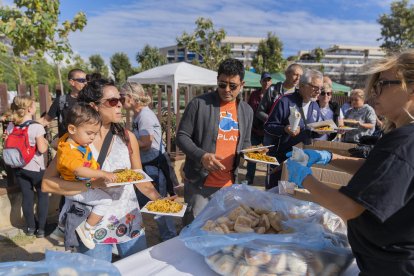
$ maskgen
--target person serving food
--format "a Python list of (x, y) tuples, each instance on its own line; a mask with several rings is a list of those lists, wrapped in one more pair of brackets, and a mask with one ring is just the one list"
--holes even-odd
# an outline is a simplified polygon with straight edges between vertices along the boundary
[[(349, 242), (362, 275), (412, 275), (414, 268), (414, 219), (413, 211), (414, 205), (414, 59), (414, 49), (405, 52), (384, 58), (373, 65), (369, 71), (370, 75), (366, 90), (368, 95), (374, 98), (376, 114), (386, 117), (385, 133), (372, 150), (366, 160), (340, 156), (327, 151), (305, 150), (309, 158), (307, 166), (303, 166), (290, 159), (286, 162), (290, 181), (309, 190), (316, 202), (337, 214), (347, 222)], [(314, 164), (328, 164), (328, 163), (354, 175), (347, 185), (337, 190), (330, 187), (315, 179), (310, 168)]]

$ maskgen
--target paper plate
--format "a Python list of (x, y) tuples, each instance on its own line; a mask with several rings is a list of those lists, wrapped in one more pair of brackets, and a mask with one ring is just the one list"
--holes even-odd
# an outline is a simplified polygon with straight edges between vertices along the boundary
[(335, 130), (338, 131), (346, 131), (344, 132), (348, 131), (355, 130), (359, 128), (351, 127), (339, 127)]
[(183, 217), (187, 207), (187, 204), (183, 203), (179, 203), (184, 207), (179, 212), (175, 213), (170, 213), (156, 212), (150, 211), (147, 209), (147, 205), (154, 201), (149, 201), (140, 211), (143, 213), (147, 213), (156, 215), (169, 216)]
[(262, 146), (250, 148), (244, 149), (240, 151), (244, 153), (259, 151), (275, 146), (273, 145), (269, 145), (267, 146)]
[(256, 163), (260, 163), (272, 165), (279, 165), (279, 164), (276, 158), (274, 157), (270, 157), (274, 159), (274, 162), (263, 161), (261, 160), (253, 159), (249, 158), (245, 153), (244, 155), (244, 159), (248, 161)]
[(312, 128), (311, 131), (321, 134), (325, 134), (336, 133), (337, 131), (336, 129), (330, 130), (320, 130)]
[(119, 186), (134, 184), (146, 182), (150, 182), (154, 180), (146, 174), (142, 169), (135, 169), (132, 171), (135, 171), (141, 173), (144, 177), (144, 179), (136, 181), (129, 182), (113, 183), (106, 183), (106, 187)]

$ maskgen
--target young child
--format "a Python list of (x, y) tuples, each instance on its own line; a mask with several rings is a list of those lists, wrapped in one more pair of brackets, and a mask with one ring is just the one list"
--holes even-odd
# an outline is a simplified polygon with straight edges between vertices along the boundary
[[(84, 105), (76, 104), (68, 110), (67, 115), (66, 124), (68, 132), (59, 139), (57, 155), (57, 169), (63, 179), (70, 181), (86, 181), (87, 188), (90, 188), (90, 180), (94, 178), (103, 178), (110, 182), (114, 182), (116, 178), (115, 174), (105, 171), (99, 170), (99, 165), (92, 155), (89, 145), (94, 141), (96, 134), (100, 131), (101, 123), (101, 119), (99, 113), (89, 105)], [(89, 189), (85, 192), (71, 196), (66, 196), (66, 198), (93, 206), (92, 211), (87, 219), (75, 229), (86, 248), (93, 249), (95, 245), (93, 238), (94, 227), (99, 223), (106, 211), (111, 205), (112, 199), (107, 193), (100, 189)]]
[[(45, 130), (43, 126), (36, 123), (32, 123), (33, 116), (36, 112), (36, 107), (35, 100), (28, 96), (16, 96), (11, 105), (11, 112), (7, 113), (12, 122), (7, 127), (4, 137), (6, 139), (13, 131), (16, 126), (23, 128), (27, 126), (27, 135), (30, 147), (36, 147), (36, 151), (32, 159), (24, 166), (17, 169), (12, 169), (16, 177), (16, 183), (20, 186), (22, 194), (22, 207), (25, 221), (27, 228), (26, 233), (29, 237), (36, 233), (36, 237), (41, 238), (45, 237), (45, 229), (48, 210), (49, 199), (48, 194), (41, 191), (41, 184), (45, 168), (44, 158), (43, 153), (47, 152), (48, 146), (48, 141), (44, 138)], [(37, 232), (36, 229), (36, 222), (34, 212), (34, 187), (38, 196), (37, 211)]]

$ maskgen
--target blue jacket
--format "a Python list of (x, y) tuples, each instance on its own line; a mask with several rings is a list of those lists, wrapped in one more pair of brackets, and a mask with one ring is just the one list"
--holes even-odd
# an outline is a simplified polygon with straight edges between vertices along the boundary
[[(311, 133), (310, 129), (305, 129), (305, 125), (303, 115), (300, 121), (300, 131), (299, 135), (292, 137), (284, 131), (285, 126), (289, 125), (289, 119), (290, 111), (289, 107), (296, 106), (299, 111), (302, 106), (303, 100), (297, 89), (293, 94), (286, 95), (279, 99), (279, 101), (269, 115), (268, 119), (264, 126), (264, 129), (266, 134), (274, 137), (274, 147), (270, 149), (270, 155), (275, 156), (280, 163), (286, 160), (285, 154), (293, 149), (291, 147), (301, 142), (305, 144), (309, 144), (311, 138), (319, 136), (315, 133)], [(321, 113), (318, 104), (315, 102), (311, 102), (309, 106), (307, 117), (307, 124), (321, 121)]]

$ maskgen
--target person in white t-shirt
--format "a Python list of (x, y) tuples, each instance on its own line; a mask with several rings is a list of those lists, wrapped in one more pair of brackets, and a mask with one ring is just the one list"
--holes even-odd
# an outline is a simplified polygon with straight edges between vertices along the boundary
[[(332, 82), (329, 77), (325, 76), (324, 77), (323, 89), (318, 97), (318, 104), (320, 108), (322, 119), (323, 121), (328, 120), (333, 120), (338, 127), (342, 127), (344, 124), (343, 120), (344, 116), (340, 107), (338, 103), (332, 101), (332, 93), (333, 95), (332, 87)], [(331, 141), (337, 136), (336, 132), (329, 135), (325, 134), (320, 137), (314, 139), (321, 140), (327, 140)]]
[[(44, 136), (45, 130), (41, 124), (36, 123), (28, 124), (28, 137), (30, 146), (36, 146), (36, 152), (31, 160), (23, 167), (14, 169), (16, 180), (21, 189), (22, 195), (22, 205), (23, 213), (26, 225), (26, 235), (31, 236), (36, 233), (36, 237), (41, 238), (45, 237), (45, 230), (49, 200), (48, 193), (42, 192), (41, 187), (42, 180), (45, 169), (44, 157), (43, 154), (48, 150), (48, 143)], [(36, 110), (35, 100), (28, 96), (15, 96), (11, 105), (12, 123), (9, 124), (6, 131), (6, 137), (13, 132), (14, 127), (26, 123), (30, 123)], [(34, 211), (34, 188), (38, 196), (37, 209), (37, 215), (38, 224), (36, 232), (36, 227)]]

